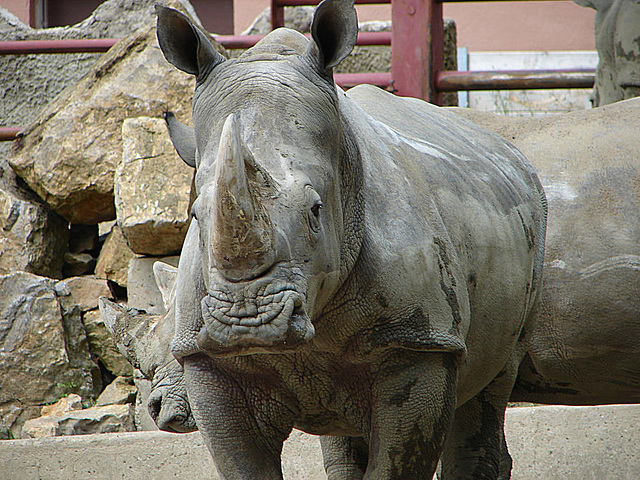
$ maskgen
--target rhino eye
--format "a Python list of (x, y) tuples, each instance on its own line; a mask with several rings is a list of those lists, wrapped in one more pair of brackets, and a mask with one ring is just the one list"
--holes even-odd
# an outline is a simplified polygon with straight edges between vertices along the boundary
[(320, 211), (323, 206), (321, 199), (317, 192), (308, 184), (305, 189), (306, 200), (309, 207), (308, 214), (308, 219), (310, 230), (314, 233), (318, 233), (320, 229), (320, 223), (319, 221)]
[(317, 219), (319, 218), (320, 210), (323, 206), (322, 202), (319, 200), (317, 200), (311, 208), (311, 211), (315, 218)]

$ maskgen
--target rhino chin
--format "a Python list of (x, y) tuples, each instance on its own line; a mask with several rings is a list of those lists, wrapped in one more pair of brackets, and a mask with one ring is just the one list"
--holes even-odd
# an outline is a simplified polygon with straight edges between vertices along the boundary
[(303, 307), (302, 295), (293, 289), (281, 289), (274, 292), (252, 298), (219, 292), (205, 297), (201, 303), (205, 325), (199, 333), (197, 339), (198, 347), (208, 354), (219, 356), (252, 354), (257, 353), (280, 353), (294, 350), (310, 341), (316, 332)]

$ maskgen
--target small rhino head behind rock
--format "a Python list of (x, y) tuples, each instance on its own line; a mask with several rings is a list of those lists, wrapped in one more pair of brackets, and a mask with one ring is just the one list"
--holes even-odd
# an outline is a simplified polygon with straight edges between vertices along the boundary
[(154, 276), (162, 294), (167, 312), (163, 315), (152, 315), (142, 311), (120, 305), (104, 298), (100, 298), (99, 305), (106, 326), (124, 357), (148, 379), (152, 382), (150, 395), (147, 404), (149, 413), (160, 430), (179, 433), (186, 433), (197, 429), (188, 401), (182, 367), (170, 352), (170, 343), (173, 336), (174, 324), (174, 314), (172, 304), (177, 268), (157, 261), (154, 265)]

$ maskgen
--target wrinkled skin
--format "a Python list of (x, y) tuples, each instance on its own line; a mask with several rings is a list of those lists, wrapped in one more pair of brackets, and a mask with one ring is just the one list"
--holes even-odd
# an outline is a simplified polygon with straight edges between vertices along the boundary
[(369, 86), (370, 99), (405, 120), (397, 129), (375, 120), (332, 82), (332, 69), (354, 47), (357, 25), (353, 3), (331, 0), (321, 3), (314, 17), (311, 42), (293, 31), (277, 30), (238, 59), (224, 62), (203, 34), (175, 10), (159, 8), (158, 39), (167, 60), (196, 77), (193, 112), (195, 146), (175, 141), (177, 152), (191, 162), (195, 151), (197, 201), (178, 267), (175, 300), (175, 333), (170, 349), (181, 365), (193, 415), (223, 478), (282, 478), (279, 453), (293, 426), (320, 435), (328, 478), (430, 478), (442, 453), (442, 478), (509, 478), (509, 460), (504, 458), (503, 413), (523, 354), (532, 311), (538, 296), (544, 239), (545, 202), (538, 180), (515, 148), (484, 130), (423, 102), (401, 99)]
[(640, 2), (636, 0), (573, 0), (579, 5), (596, 9), (595, 30), (595, 37), (599, 60), (596, 73), (593, 101), (595, 107), (635, 97), (640, 95)]

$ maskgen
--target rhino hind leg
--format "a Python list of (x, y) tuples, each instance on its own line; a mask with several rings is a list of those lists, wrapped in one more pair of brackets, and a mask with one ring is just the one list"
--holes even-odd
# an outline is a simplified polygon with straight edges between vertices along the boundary
[(445, 445), (442, 457), (442, 469), (438, 480), (464, 479), (510, 480), (512, 462), (508, 451), (504, 431), (505, 410), (515, 378), (517, 370), (517, 362), (511, 362), (510, 366), (478, 394), (456, 410), (453, 424)]
[(320, 438), (324, 467), (327, 474), (328, 480), (361, 480), (366, 472), (368, 460), (368, 446), (363, 437), (337, 437), (327, 436)]

